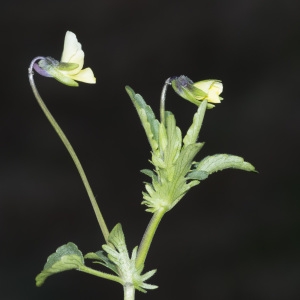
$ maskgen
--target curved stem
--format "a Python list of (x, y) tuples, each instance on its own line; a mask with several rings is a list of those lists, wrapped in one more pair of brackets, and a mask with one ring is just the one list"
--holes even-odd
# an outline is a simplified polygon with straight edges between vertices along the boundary
[(166, 80), (162, 90), (160, 102), (160, 117), (161, 123), (165, 125), (165, 101), (167, 89), (168, 87), (171, 83), (171, 77)]
[(161, 208), (161, 209), (155, 212), (152, 217), (147, 227), (139, 247), (137, 256), (136, 261), (136, 267), (137, 269), (143, 265), (144, 265), (148, 252), (154, 236), (159, 224), (162, 218), (167, 211), (166, 210)]
[(28, 70), (29, 74), (29, 80), (32, 90), (37, 101), (47, 118), (53, 127), (63, 143), (67, 149), (78, 171), (87, 192), (98, 222), (101, 230), (106, 242), (108, 241), (109, 232), (106, 225), (103, 217), (96, 200), (89, 183), (85, 173), (81, 164), (74, 150), (69, 141), (60, 127), (46, 106), (41, 97), (36, 87), (33, 77), (33, 67), (36, 61), (45, 58), (43, 57), (35, 57), (32, 61)]

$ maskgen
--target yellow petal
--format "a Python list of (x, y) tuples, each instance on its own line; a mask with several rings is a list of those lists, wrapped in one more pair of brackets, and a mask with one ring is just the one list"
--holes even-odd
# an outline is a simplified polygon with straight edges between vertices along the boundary
[(202, 90), (207, 93), (207, 96), (204, 98), (208, 100), (208, 102), (215, 103), (220, 103), (220, 99), (221, 100), (219, 96), (222, 92), (223, 90), (223, 86), (221, 82), (216, 80), (205, 80), (192, 84), (196, 87)]
[(216, 83), (215, 81), (212, 88), (217, 92), (219, 96), (222, 92), (223, 90), (223, 84), (220, 82), (216, 81)]
[(208, 102), (214, 103), (218, 103), (222, 102), (220, 100), (219, 94), (218, 94), (214, 91), (210, 90), (206, 98), (204, 98), (208, 100)]
[(198, 81), (200, 82), (193, 83), (193, 87), (194, 86), (199, 89), (200, 89), (206, 93), (208, 93), (209, 90), (213, 82), (214, 81), (208, 80), (204, 80), (202, 81)]
[(90, 84), (96, 83), (96, 78), (95, 78), (92, 70), (90, 69), (92, 68), (86, 68), (82, 70), (78, 73), (79, 74), (68, 76), (71, 78), (77, 81), (79, 81), (87, 83), (92, 83)]

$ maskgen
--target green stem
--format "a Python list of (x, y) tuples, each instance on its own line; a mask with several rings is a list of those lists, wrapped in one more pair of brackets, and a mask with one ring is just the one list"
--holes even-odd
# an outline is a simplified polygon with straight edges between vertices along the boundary
[(155, 212), (152, 217), (147, 227), (142, 240), (139, 247), (137, 256), (136, 261), (136, 267), (137, 269), (143, 265), (144, 265), (148, 252), (152, 242), (154, 236), (160, 222), (162, 218), (167, 211), (166, 209), (161, 208), (161, 209)]
[(124, 294), (124, 300), (134, 300), (135, 298), (135, 287), (131, 284), (126, 284), (123, 286)]
[[(143, 236), (142, 240), (139, 247), (137, 256), (136, 261), (136, 267), (138, 268), (144, 264), (155, 233), (160, 222), (166, 211), (165, 209), (161, 208), (161, 209), (155, 212), (150, 221)], [(162, 90), (160, 101), (160, 118), (161, 124), (165, 125), (165, 102), (167, 89), (168, 87), (171, 83), (171, 78), (168, 78), (165, 82), (165, 83)]]
[(95, 270), (91, 268), (87, 267), (84, 265), (78, 269), (78, 270), (95, 276), (110, 280), (117, 282), (123, 285), (123, 281), (120, 277), (103, 272)]
[(165, 101), (167, 89), (168, 87), (171, 83), (171, 78), (168, 78), (165, 82), (165, 83), (162, 90), (160, 102), (160, 120), (163, 125), (165, 125)]
[(31, 63), (29, 69), (28, 68), (29, 74), (29, 81), (35, 97), (38, 103), (49, 121), (53, 127), (63, 143), (67, 149), (78, 171), (86, 190), (95, 213), (98, 222), (101, 230), (106, 242), (108, 242), (108, 238), (109, 232), (94, 195), (82, 166), (74, 150), (69, 141), (60, 127), (46, 106), (41, 97), (35, 85), (33, 77), (33, 68), (34, 64), (37, 60), (44, 59), (44, 57), (36, 57)]

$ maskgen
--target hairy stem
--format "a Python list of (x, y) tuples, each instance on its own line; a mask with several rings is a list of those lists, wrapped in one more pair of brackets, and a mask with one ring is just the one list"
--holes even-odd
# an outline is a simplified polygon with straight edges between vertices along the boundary
[(96, 217), (105, 240), (107, 243), (109, 232), (105, 222), (96, 200), (87, 178), (82, 166), (74, 150), (69, 141), (60, 127), (46, 106), (39, 93), (36, 87), (33, 77), (33, 66), (36, 61), (45, 58), (43, 57), (36, 57), (31, 63), (29, 69), (28, 68), (29, 74), (29, 80), (32, 90), (37, 101), (47, 118), (53, 127), (68, 151), (78, 171), (86, 190), (95, 213)]
[(103, 272), (99, 271), (96, 270), (83, 265), (78, 270), (98, 277), (114, 281), (119, 283), (123, 285), (123, 281), (120, 277)]
[(136, 268), (138, 268), (144, 265), (146, 258), (154, 236), (160, 222), (166, 211), (165, 209), (161, 208), (161, 209), (155, 212), (152, 217), (147, 227), (139, 247), (137, 256), (136, 261)]
[(131, 284), (126, 284), (123, 286), (124, 294), (124, 300), (134, 300), (135, 298), (135, 287)]

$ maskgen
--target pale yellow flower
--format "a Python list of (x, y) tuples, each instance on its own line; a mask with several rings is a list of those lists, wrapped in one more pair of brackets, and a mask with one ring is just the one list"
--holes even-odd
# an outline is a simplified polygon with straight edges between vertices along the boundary
[(44, 76), (53, 77), (62, 83), (71, 86), (78, 86), (78, 83), (75, 81), (79, 81), (92, 84), (96, 83), (96, 79), (91, 68), (87, 68), (83, 69), (84, 59), (84, 53), (81, 45), (78, 41), (76, 36), (72, 31), (67, 31), (65, 36), (63, 52), (61, 59), (61, 63), (51, 57), (46, 57), (40, 60), (39, 63), (34, 65), (35, 70), (39, 73)]
[(211, 103), (220, 103), (223, 98), (222, 99), (219, 95), (222, 93), (223, 89), (223, 86), (221, 82), (217, 80), (202, 80), (204, 81), (200, 81), (193, 84), (193, 86), (203, 91), (208, 95), (203, 98), (205, 99), (198, 99), (201, 100), (206, 100)]
[(203, 100), (207, 100), (208, 104), (207, 103), (207, 108), (211, 108), (215, 106), (214, 104), (220, 103), (223, 98), (219, 96), (223, 90), (223, 86), (220, 80), (205, 80), (194, 83), (191, 79), (183, 75), (181, 76), (172, 78), (171, 82), (172, 86), (176, 93), (177, 93), (183, 98), (199, 106)]
[(84, 59), (84, 53), (82, 49), (81, 45), (78, 41), (75, 34), (71, 31), (67, 31), (66, 33), (61, 61), (63, 63), (75, 63), (79, 66), (75, 69), (67, 71), (61, 71), (64, 75), (77, 81), (88, 83), (96, 83), (96, 79), (91, 68), (87, 68), (83, 69)]

